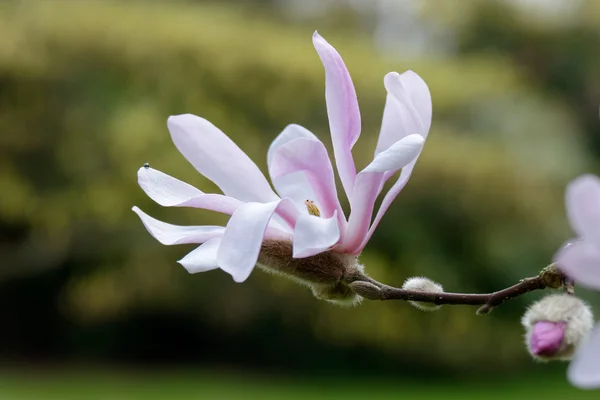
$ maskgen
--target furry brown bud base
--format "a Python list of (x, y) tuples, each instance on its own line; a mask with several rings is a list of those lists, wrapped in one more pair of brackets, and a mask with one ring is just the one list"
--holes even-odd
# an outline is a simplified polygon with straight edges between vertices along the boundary
[(361, 299), (344, 281), (344, 277), (352, 276), (358, 271), (362, 272), (363, 267), (357, 263), (357, 258), (351, 255), (329, 251), (305, 258), (292, 258), (292, 242), (280, 240), (267, 240), (263, 242), (257, 263), (258, 267), (267, 272), (277, 275), (286, 277), (311, 288), (315, 297), (338, 304), (347, 305), (357, 304)]

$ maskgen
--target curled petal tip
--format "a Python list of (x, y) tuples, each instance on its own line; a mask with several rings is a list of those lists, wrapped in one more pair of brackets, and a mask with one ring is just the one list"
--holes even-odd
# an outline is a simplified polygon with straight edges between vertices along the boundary
[(178, 260), (177, 263), (181, 265), (189, 274), (192, 274), (191, 270), (189, 269), (184, 260), (185, 259), (180, 259), (182, 260)]

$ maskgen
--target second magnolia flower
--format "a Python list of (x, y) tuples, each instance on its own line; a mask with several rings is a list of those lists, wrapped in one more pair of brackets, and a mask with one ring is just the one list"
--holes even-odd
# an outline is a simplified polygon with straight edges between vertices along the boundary
[[(164, 245), (195, 243), (202, 244), (179, 261), (191, 274), (218, 268), (228, 272), (237, 283), (245, 281), (259, 260), (259, 254), (266, 243), (290, 243), (290, 259), (306, 259), (327, 253), (354, 269), (357, 255), (361, 253), (390, 204), (408, 182), (431, 125), (432, 105), (428, 87), (418, 75), (411, 71), (400, 74), (393, 72), (386, 75), (384, 80), (387, 96), (379, 138), (372, 162), (357, 174), (351, 150), (360, 135), (361, 119), (354, 86), (342, 58), (331, 45), (315, 32), (312, 41), (325, 69), (327, 110), (336, 166), (342, 185), (352, 208), (347, 220), (338, 199), (333, 168), (325, 146), (315, 135), (299, 125), (289, 125), (271, 144), (267, 154), (268, 169), (275, 192), (254, 162), (219, 129), (203, 118), (189, 114), (169, 117), (168, 127), (176, 147), (199, 172), (217, 185), (224, 194), (206, 194), (190, 185), (149, 167), (142, 167), (138, 173), (139, 184), (149, 197), (161, 205), (203, 208), (231, 215), (226, 227), (212, 226), (176, 226), (157, 221), (134, 207), (148, 231)], [(385, 182), (400, 170), (400, 176), (383, 198), (380, 208), (373, 219), (375, 201), (381, 193)]]

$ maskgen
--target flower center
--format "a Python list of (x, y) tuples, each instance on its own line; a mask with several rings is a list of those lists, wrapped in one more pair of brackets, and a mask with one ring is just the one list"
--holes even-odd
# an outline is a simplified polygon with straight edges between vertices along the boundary
[(315, 216), (320, 217), (320, 211), (316, 205), (315, 206), (314, 201), (310, 200), (305, 200), (305, 204), (307, 208), (309, 214)]

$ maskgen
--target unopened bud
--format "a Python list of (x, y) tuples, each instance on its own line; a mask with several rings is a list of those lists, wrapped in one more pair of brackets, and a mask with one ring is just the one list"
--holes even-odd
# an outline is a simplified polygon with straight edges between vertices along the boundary
[(555, 360), (570, 360), (580, 343), (586, 340), (593, 327), (594, 321), (590, 307), (584, 302), (578, 298), (569, 294), (555, 294), (547, 296), (536, 302), (526, 311), (521, 321), (526, 331), (525, 339), (529, 353), (536, 359), (544, 361)]
[[(444, 291), (442, 285), (428, 278), (424, 277), (411, 277), (406, 280), (403, 284), (402, 289), (412, 291), (424, 292), (431, 293), (443, 293)], [(441, 308), (441, 305), (430, 303), (414, 301), (409, 301), (409, 303), (418, 309), (424, 311), (435, 311)]]
[(298, 283), (311, 288), (314, 295), (319, 299), (342, 305), (354, 305), (360, 301), (361, 297), (344, 282), (344, 277), (355, 275), (357, 271), (362, 272), (364, 268), (357, 261), (357, 257), (346, 254), (330, 251), (323, 252), (313, 256), (301, 258), (293, 258), (292, 242), (283, 240), (265, 240), (262, 245), (256, 265), (261, 269), (275, 275), (286, 277)]

